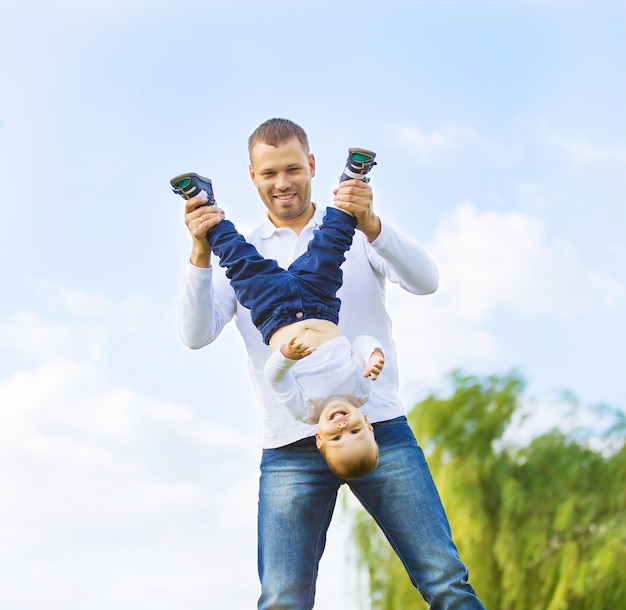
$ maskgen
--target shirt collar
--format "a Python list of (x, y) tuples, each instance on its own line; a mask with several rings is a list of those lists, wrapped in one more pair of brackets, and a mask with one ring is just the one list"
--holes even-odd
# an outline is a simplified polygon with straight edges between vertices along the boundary
[[(273, 236), (278, 228), (271, 221), (267, 214), (259, 228), (258, 234), (261, 239), (267, 239)], [(303, 230), (310, 227), (314, 228), (319, 227), (322, 223), (325, 211), (324, 209), (314, 204), (315, 211), (312, 217), (304, 228)]]

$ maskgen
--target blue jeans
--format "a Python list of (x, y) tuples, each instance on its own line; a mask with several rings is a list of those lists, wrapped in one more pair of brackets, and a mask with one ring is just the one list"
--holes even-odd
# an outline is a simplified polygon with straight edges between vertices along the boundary
[[(468, 574), (452, 539), (449, 523), (423, 454), (404, 416), (391, 420), (374, 424), (380, 455), (378, 467), (364, 477), (346, 482), (364, 507), (375, 519), (403, 563), (412, 582), (434, 610), (485, 610), (468, 581)], [(262, 590), (258, 605), (259, 610), (309, 610), (313, 608), (318, 564), (322, 554), (339, 487), (343, 482), (330, 472), (323, 457), (315, 447), (314, 438), (307, 438), (287, 446), (275, 449), (265, 449), (262, 456), (258, 514), (258, 564)]]
[(356, 225), (356, 219), (343, 211), (329, 207), (326, 211), (321, 227), (315, 231), (306, 251), (285, 270), (274, 260), (265, 258), (237, 232), (232, 222), (223, 220), (208, 232), (208, 239), (213, 251), (220, 259), (219, 264), (224, 268), (239, 302), (250, 310), (253, 323), (260, 331), (266, 345), (274, 331), (283, 326), (309, 318), (316, 318), (338, 323), (340, 300), (335, 296), (342, 283), (341, 265), (345, 260), (345, 252), (350, 248)]

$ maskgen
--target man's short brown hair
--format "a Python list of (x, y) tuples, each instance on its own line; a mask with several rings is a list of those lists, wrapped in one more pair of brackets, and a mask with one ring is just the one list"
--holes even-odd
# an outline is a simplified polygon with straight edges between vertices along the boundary
[(260, 142), (276, 147), (287, 142), (293, 138), (297, 138), (302, 145), (307, 155), (310, 153), (308, 139), (306, 133), (299, 125), (287, 119), (279, 118), (272, 118), (259, 125), (250, 136), (248, 140), (248, 148), (250, 159), (253, 146)]

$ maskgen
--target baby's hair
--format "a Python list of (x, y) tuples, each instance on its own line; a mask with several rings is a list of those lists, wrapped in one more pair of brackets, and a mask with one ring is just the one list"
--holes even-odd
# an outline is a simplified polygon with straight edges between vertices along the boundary
[(340, 467), (327, 460), (328, 467), (336, 476), (344, 480), (353, 480), (365, 476), (375, 469), (378, 463), (379, 456), (378, 447), (379, 446), (375, 445), (375, 452), (364, 454), (358, 460), (345, 464)]

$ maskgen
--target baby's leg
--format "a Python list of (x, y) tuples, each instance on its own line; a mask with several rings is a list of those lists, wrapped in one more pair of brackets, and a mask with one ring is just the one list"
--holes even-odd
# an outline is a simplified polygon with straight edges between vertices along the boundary
[(275, 260), (263, 258), (252, 244), (248, 243), (242, 235), (238, 233), (233, 223), (227, 220), (223, 220), (208, 232), (207, 236), (213, 252), (219, 257), (219, 264), (226, 269), (226, 275), (229, 279), (239, 302), (251, 311), (252, 319), (256, 326), (268, 318), (275, 309), (283, 303), (289, 292), (289, 273), (280, 267)]
[(356, 219), (347, 213), (333, 207), (327, 208), (323, 223), (319, 229), (315, 232), (306, 252), (293, 262), (288, 269), (301, 281), (305, 283), (309, 291), (322, 299), (333, 300), (342, 284), (342, 275), (341, 266), (345, 260), (345, 253), (351, 246), (356, 224)]

